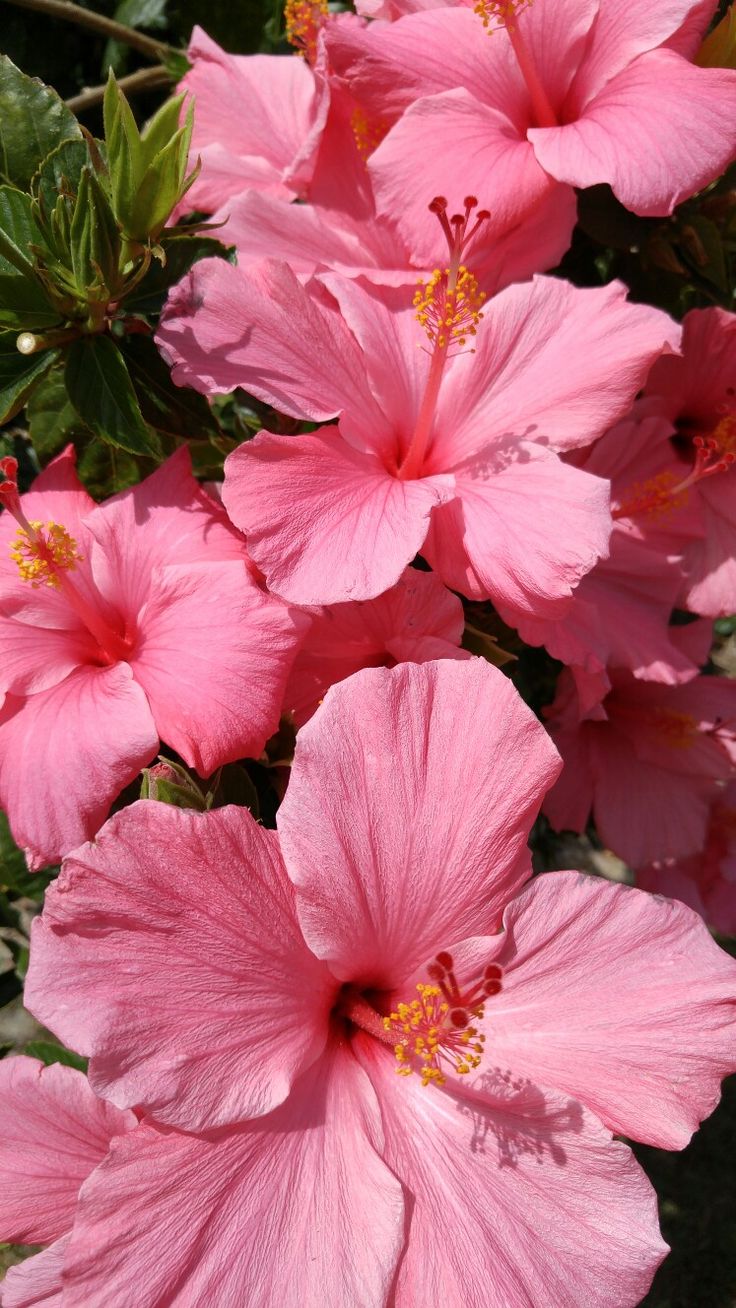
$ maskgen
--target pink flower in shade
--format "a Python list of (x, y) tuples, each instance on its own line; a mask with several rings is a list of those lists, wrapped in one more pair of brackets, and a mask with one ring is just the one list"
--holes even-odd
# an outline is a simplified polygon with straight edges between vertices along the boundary
[(435, 575), (408, 568), (395, 586), (374, 600), (318, 608), (314, 611), (311, 627), (299, 651), (287, 687), (284, 705), (299, 727), (313, 714), (330, 686), (365, 667), (391, 667), (400, 662), (424, 662), (440, 658), (468, 659), (471, 655), (459, 648), (464, 628), (464, 615), (461, 601), (446, 589)]
[(275, 592), (304, 605), (373, 598), (393, 585), (420, 550), (446, 585), (472, 597), (499, 600), (511, 612), (554, 614), (567, 604), (577, 582), (607, 550), (610, 525), (607, 483), (562, 463), (555, 451), (586, 444), (625, 411), (655, 356), (679, 342), (679, 328), (658, 310), (625, 303), (622, 285), (582, 291), (559, 279), (536, 278), (531, 284), (509, 287), (485, 305), (472, 273), (460, 262), (471, 235), (472, 196), (464, 214), (449, 222), (440, 198), (434, 206), (452, 245), (448, 276), (437, 270), (415, 296), (416, 312), (398, 290), (371, 295), (355, 283), (327, 273), (310, 295), (286, 266), (268, 261), (243, 273), (212, 259), (200, 262), (171, 295), (159, 332), (160, 348), (174, 364), (174, 380), (210, 394), (241, 386), (292, 416), (319, 422), (340, 414), (340, 423), (297, 438), (262, 433), (227, 458), (223, 499), (229, 515), (247, 535), (249, 552)]
[(293, 55), (229, 55), (198, 26), (194, 28), (188, 52), (192, 67), (179, 86), (194, 97), (195, 109), (191, 154), (192, 164), (201, 159), (202, 172), (188, 192), (181, 208), (186, 211), (197, 209), (210, 213), (247, 188), (286, 198), (301, 194), (308, 181), (327, 110), (325, 94), (308, 62)]
[(330, 64), (369, 115), (382, 117), (392, 128), (368, 161), (377, 203), (416, 253), (433, 240), (422, 197), (446, 189), (448, 178), (461, 178), (462, 187), (481, 196), (501, 229), (520, 222), (554, 191), (607, 183), (628, 208), (641, 215), (664, 215), (723, 171), (736, 152), (736, 71), (698, 68), (689, 61), (693, 32), (675, 34), (696, 9), (700, 27), (702, 6), (686, 0), (664, 6), (633, 0), (622, 9), (620, 0), (537, 0), (528, 7), (509, 0), (479, 0), (478, 10), (495, 31), (486, 36), (478, 14), (456, 6), (411, 14), (389, 24), (343, 26), (326, 34)]
[(683, 356), (674, 369), (664, 359), (655, 363), (636, 411), (658, 415), (670, 423), (671, 443), (660, 451), (660, 464), (650, 470), (656, 479), (648, 486), (650, 510), (671, 518), (685, 502), (701, 517), (702, 529), (685, 551), (684, 564), (689, 577), (682, 591), (684, 602), (695, 612), (715, 618), (736, 611), (736, 316), (718, 308), (691, 311), (684, 319)]
[(554, 657), (589, 674), (602, 674), (604, 684), (606, 667), (629, 669), (637, 677), (671, 683), (689, 679), (707, 659), (710, 637), (694, 663), (691, 651), (678, 645), (679, 628), (672, 630), (667, 625), (682, 593), (684, 580), (683, 557), (703, 535), (703, 518), (695, 501), (676, 487), (688, 477), (670, 443), (671, 426), (664, 418), (642, 416), (639, 408), (638, 417), (622, 420), (587, 450), (570, 456), (578, 468), (610, 480), (613, 523), (609, 556), (603, 559), (582, 579), (566, 612), (550, 620), (524, 615), (516, 618), (521, 638), (533, 645), (543, 644)]
[(549, 730), (565, 765), (561, 776), (545, 800), (544, 810), (555, 828), (583, 831), (592, 811), (601, 840), (633, 868), (664, 859), (680, 859), (699, 852), (705, 843), (710, 809), (722, 782), (733, 777), (736, 764), (736, 682), (721, 678), (699, 676), (683, 684), (671, 686), (638, 680), (623, 671), (610, 673), (611, 689), (601, 704), (584, 707), (570, 671), (561, 673), (556, 700), (546, 712)]
[(637, 883), (645, 890), (670, 896), (688, 904), (699, 913), (713, 929), (726, 935), (736, 936), (736, 783), (732, 782), (717, 793), (710, 811), (706, 844), (701, 852), (686, 859), (654, 863), (637, 871)]
[(2, 1240), (49, 1247), (7, 1272), (0, 1288), (2, 1308), (33, 1308), (40, 1303), (54, 1308), (62, 1303), (62, 1267), (81, 1185), (105, 1156), (113, 1138), (127, 1134), (138, 1125), (135, 1113), (121, 1110), (95, 1096), (82, 1072), (60, 1064), (46, 1067), (35, 1059), (20, 1055), (0, 1061), (0, 1236)]
[(33, 869), (53, 861), (96, 833), (116, 796), (157, 753), (160, 737), (204, 777), (224, 762), (259, 753), (278, 723), (285, 685), (306, 621), (252, 581), (242, 539), (235, 535), (223, 511), (201, 490), (191, 474), (188, 451), (182, 449), (142, 483), (96, 507), (76, 476), (71, 446), (43, 472), (27, 495), (17, 496), (14, 459), (0, 461), (7, 480), (0, 485), (0, 499), (6, 510), (0, 517), (0, 693), (6, 694), (0, 713), (0, 801)]
[(531, 1303), (608, 1308), (639, 1303), (662, 1255), (653, 1193), (626, 1146), (610, 1137), (612, 1130), (678, 1149), (717, 1099), (719, 1078), (734, 1065), (733, 983), (736, 970), (689, 908), (575, 873), (551, 873), (530, 883), (526, 834), (559, 762), (547, 736), (502, 673), (475, 659), (365, 670), (333, 688), (299, 736), (292, 779), (278, 818), (278, 837), (235, 807), (199, 815), (141, 801), (111, 819), (97, 839), (68, 860), (35, 926), (27, 1000), (39, 1017), (91, 1055), (90, 1083), (118, 1104), (141, 1103), (153, 1115), (86, 1184), (64, 1274), (77, 1301), (126, 1308), (133, 1279), (148, 1304), (367, 1305), (483, 1304), (490, 1308), (524, 1308)]

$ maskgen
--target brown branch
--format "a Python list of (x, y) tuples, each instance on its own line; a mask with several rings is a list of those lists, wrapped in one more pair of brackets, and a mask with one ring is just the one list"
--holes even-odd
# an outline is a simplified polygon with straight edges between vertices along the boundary
[(51, 17), (78, 24), (110, 39), (122, 42), (136, 49), (148, 58), (159, 61), (166, 55), (174, 53), (173, 48), (122, 24), (93, 11), (85, 9), (69, 0), (8, 0), (20, 8), (41, 12)]
[[(164, 65), (157, 65), (150, 68), (143, 69), (117, 80), (117, 85), (128, 97), (134, 94), (172, 83), (175, 79)], [(75, 114), (79, 114), (103, 101), (106, 88), (106, 83), (97, 86), (83, 89), (78, 95), (67, 100), (66, 105)]]

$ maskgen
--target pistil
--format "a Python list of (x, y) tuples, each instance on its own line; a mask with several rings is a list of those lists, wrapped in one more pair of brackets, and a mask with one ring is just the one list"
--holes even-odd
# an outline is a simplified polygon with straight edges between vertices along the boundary
[(729, 449), (724, 450), (721, 441), (715, 436), (707, 437), (695, 436), (692, 441), (695, 452), (694, 464), (686, 477), (677, 482), (672, 472), (663, 472), (650, 479), (641, 486), (636, 486), (616, 509), (612, 509), (613, 520), (673, 510), (685, 504), (688, 490), (708, 477), (727, 471), (736, 464), (736, 452)]
[(18, 566), (21, 578), (35, 588), (46, 586), (59, 591), (97, 642), (102, 653), (111, 664), (127, 658), (132, 643), (114, 631), (75, 586), (68, 575), (82, 559), (75, 541), (62, 525), (52, 522), (46, 524), (28, 519), (22, 509), (17, 484), (17, 462), (13, 457), (0, 458), (0, 470), (6, 479), (0, 484), (0, 502), (17, 522), (19, 530), (11, 548), (11, 556)]
[(529, 6), (532, 0), (477, 0), (474, 9), (489, 35), (500, 28), (505, 28), (532, 103), (536, 127), (555, 127), (559, 125), (538, 70), (535, 59), (518, 23), (518, 13)]
[(450, 255), (449, 265), (444, 269), (435, 268), (427, 284), (421, 284), (414, 297), (417, 320), (425, 330), (433, 347), (429, 373), (411, 441), (397, 474), (400, 479), (416, 478), (420, 475), (429, 442), (443, 375), (452, 347), (465, 348), (468, 336), (474, 336), (482, 316), (481, 308), (486, 296), (478, 290), (476, 278), (461, 261), (464, 250), (491, 215), (485, 210), (479, 210), (471, 226), (471, 215), (478, 203), (474, 196), (465, 197), (465, 213), (447, 217), (447, 200), (439, 196), (434, 198), (429, 207), (438, 219), (448, 243)]

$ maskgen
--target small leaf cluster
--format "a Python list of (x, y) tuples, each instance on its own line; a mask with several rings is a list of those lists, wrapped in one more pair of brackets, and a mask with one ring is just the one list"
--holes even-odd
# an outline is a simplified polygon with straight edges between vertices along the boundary
[[(27, 405), (30, 436), (43, 463), (72, 438), (80, 453), (80, 470), (93, 491), (104, 493), (135, 481), (182, 439), (195, 437), (205, 446), (222, 435), (203, 397), (174, 388), (151, 334), (167, 291), (200, 256), (226, 253), (218, 241), (199, 234), (199, 228), (167, 224), (197, 174), (188, 167), (193, 118), (181, 94), (166, 101), (142, 130), (111, 72), (104, 99), (104, 141), (92, 138), (52, 89), (23, 74), (7, 57), (0, 57), (0, 423), (6, 422)], [(220, 463), (224, 450), (204, 461), (203, 472)]]

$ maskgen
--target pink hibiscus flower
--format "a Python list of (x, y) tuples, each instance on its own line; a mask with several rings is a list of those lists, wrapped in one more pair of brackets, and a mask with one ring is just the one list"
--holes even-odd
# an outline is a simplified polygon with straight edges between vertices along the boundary
[(317, 608), (313, 614), (311, 627), (299, 651), (286, 690), (284, 705), (299, 727), (313, 714), (330, 686), (365, 667), (391, 667), (400, 662), (424, 662), (440, 658), (468, 659), (471, 655), (459, 648), (464, 628), (464, 615), (461, 601), (446, 589), (435, 575), (408, 568), (395, 586), (374, 600)]
[(671, 896), (688, 904), (699, 913), (713, 929), (726, 935), (736, 935), (736, 783), (732, 782), (722, 791), (718, 792), (711, 807), (706, 842), (702, 851), (686, 859), (654, 863), (637, 871), (637, 884), (648, 891)]
[(196, 104), (190, 161), (201, 160), (202, 171), (188, 192), (180, 210), (198, 209), (210, 213), (247, 188), (289, 199), (304, 192), (310, 175), (328, 107), (324, 89), (307, 61), (293, 56), (255, 55), (229, 55), (199, 27), (195, 25), (187, 53), (192, 65), (179, 87), (193, 95)]
[(274, 591), (299, 604), (320, 604), (372, 598), (392, 586), (420, 550), (447, 586), (474, 598), (494, 598), (513, 612), (554, 614), (564, 607), (581, 576), (606, 552), (611, 523), (606, 482), (564, 464), (555, 451), (586, 444), (626, 410), (655, 356), (679, 342), (679, 328), (660, 311), (626, 303), (622, 285), (582, 291), (559, 279), (536, 278), (531, 284), (509, 287), (485, 305), (474, 276), (460, 260), (472, 237), (472, 196), (463, 215), (449, 221), (441, 198), (433, 205), (452, 250), (447, 273), (437, 269), (415, 296), (415, 311), (398, 291), (370, 294), (356, 283), (326, 274), (310, 294), (286, 266), (268, 261), (243, 273), (214, 260), (202, 260), (171, 295), (157, 338), (179, 382), (210, 394), (241, 386), (288, 414), (318, 422), (340, 414), (339, 425), (292, 438), (263, 433), (228, 456), (223, 501), (235, 524), (247, 533), (249, 552)]
[(235, 807), (198, 815), (142, 801), (112, 818), (96, 841), (70, 857), (35, 926), (27, 995), (32, 1011), (91, 1055), (90, 1083), (118, 1104), (141, 1103), (156, 1118), (122, 1141), (85, 1187), (64, 1273), (76, 1301), (124, 1308), (133, 1280), (150, 1308), (174, 1302), (363, 1305), (477, 1304), (521, 1308), (531, 1303), (610, 1308), (639, 1302), (664, 1251), (657, 1232), (653, 1191), (614, 1131), (678, 1149), (717, 1099), (719, 1077), (734, 1065), (733, 961), (717, 949), (701, 920), (686, 907), (576, 873), (550, 873), (520, 890), (530, 871), (525, 836), (559, 762), (542, 728), (501, 673), (476, 659), (365, 670), (334, 687), (300, 734), (290, 787), (278, 815), (278, 836)]
[(0, 1291), (3, 1308), (32, 1308), (39, 1303), (54, 1308), (62, 1303), (61, 1271), (81, 1185), (106, 1155), (112, 1140), (133, 1130), (139, 1121), (133, 1112), (122, 1111), (95, 1096), (82, 1072), (57, 1063), (49, 1067), (21, 1054), (0, 1061), (0, 1236), (2, 1240), (49, 1247), (6, 1272)]
[(618, 0), (537, 0), (529, 8), (509, 0), (478, 0), (477, 9), (493, 37), (484, 37), (480, 17), (464, 8), (442, 8), (410, 15), (390, 24), (344, 26), (326, 34), (330, 63), (368, 113), (394, 125), (368, 162), (378, 203), (415, 249), (431, 238), (422, 197), (444, 189), (447, 177), (460, 178), (463, 188), (481, 195), (501, 227), (518, 223), (554, 190), (608, 183), (625, 206), (642, 215), (664, 215), (722, 172), (736, 152), (736, 71), (695, 67), (689, 60), (694, 35), (688, 19), (695, 10), (700, 28), (702, 6), (683, 0), (663, 7), (635, 0), (622, 12)]
[(692, 500), (692, 511), (700, 514), (702, 529), (685, 551), (684, 564), (689, 577), (682, 594), (688, 607), (701, 614), (716, 617), (736, 612), (736, 316), (718, 308), (690, 311), (683, 320), (683, 356), (674, 369), (665, 359), (655, 363), (637, 410), (666, 417), (673, 432), (671, 443), (656, 469), (652, 467), (653, 480), (644, 488), (643, 510), (671, 517), (684, 501)]
[(6, 696), (0, 710), (0, 802), (32, 868), (48, 864), (96, 833), (116, 796), (156, 754), (160, 737), (204, 777), (235, 758), (258, 755), (278, 723), (285, 685), (306, 622), (302, 617), (262, 590), (251, 577), (244, 547), (224, 515), (192, 478), (188, 452), (183, 448), (145, 481), (96, 507), (77, 478), (71, 446), (40, 475), (28, 495), (17, 495), (15, 460), (2, 460), (0, 535), (0, 692)]
[(555, 701), (546, 712), (549, 730), (565, 764), (562, 775), (545, 800), (544, 810), (555, 828), (583, 831), (592, 811), (601, 840), (633, 868), (664, 859), (679, 859), (699, 852), (705, 843), (710, 809), (722, 782), (733, 777), (736, 764), (736, 682), (714, 677), (698, 677), (678, 686), (638, 680), (623, 671), (610, 673), (610, 690), (603, 702), (592, 707), (582, 702), (584, 687), (577, 688), (571, 673), (562, 672)]
[(688, 477), (670, 443), (671, 425), (661, 417), (642, 417), (640, 407), (635, 418), (628, 418), (617, 424), (588, 450), (572, 455), (575, 466), (610, 480), (613, 523), (609, 556), (600, 560), (578, 585), (568, 610), (553, 620), (525, 616), (517, 618), (518, 631), (527, 643), (544, 646), (556, 658), (589, 674), (602, 674), (604, 684), (606, 667), (624, 668), (645, 679), (674, 683), (691, 678), (707, 659), (710, 642), (708, 634), (695, 662), (690, 651), (678, 643), (682, 628), (669, 629), (670, 616), (682, 593), (684, 580), (683, 556), (703, 538), (703, 520), (696, 503), (678, 488)]

